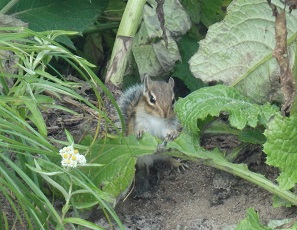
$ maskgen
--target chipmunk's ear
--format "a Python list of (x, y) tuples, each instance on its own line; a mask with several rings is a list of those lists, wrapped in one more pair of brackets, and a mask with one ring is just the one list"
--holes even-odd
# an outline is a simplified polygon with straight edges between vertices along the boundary
[(174, 79), (171, 77), (170, 76), (168, 83), (173, 89), (174, 86)]
[(147, 90), (148, 89), (151, 82), (152, 81), (149, 75), (146, 74), (144, 77), (143, 81), (145, 90)]

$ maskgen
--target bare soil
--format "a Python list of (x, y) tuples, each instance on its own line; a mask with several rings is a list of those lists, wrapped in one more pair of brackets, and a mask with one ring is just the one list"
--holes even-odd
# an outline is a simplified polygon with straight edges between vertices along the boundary
[[(222, 172), (195, 162), (189, 164), (191, 168), (180, 174), (171, 174), (167, 171), (162, 173), (158, 188), (153, 197), (148, 199), (134, 199), (130, 196), (125, 202), (120, 202), (117, 206), (117, 212), (128, 229), (156, 230), (160, 229), (169, 230), (174, 229), (178, 230), (193, 229), (201, 230), (230, 229), (231, 226), (239, 223), (245, 216), (247, 208), (253, 207), (259, 214), (264, 224), (273, 219), (282, 219), (290, 217), (296, 217), (295, 209), (281, 208), (272, 208), (272, 195), (264, 190), (241, 179), (235, 178), (235, 182), (228, 183), (228, 179), (218, 176), (222, 179), (215, 179), (217, 175), (222, 174)], [(221, 181), (222, 185), (221, 189), (224, 190), (223, 185), (226, 184), (226, 190), (230, 189), (229, 195), (215, 204), (213, 202), (214, 197), (217, 197), (216, 188), (217, 182), (213, 181)]]

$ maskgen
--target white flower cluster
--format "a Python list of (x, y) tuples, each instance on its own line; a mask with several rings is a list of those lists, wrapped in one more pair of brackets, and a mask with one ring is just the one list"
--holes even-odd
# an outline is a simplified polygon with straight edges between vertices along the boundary
[(60, 149), (59, 153), (62, 157), (62, 161), (61, 162), (62, 166), (66, 167), (70, 167), (74, 168), (78, 166), (79, 165), (83, 165), (86, 163), (86, 159), (84, 155), (79, 154), (78, 150), (74, 149), (72, 143), (72, 145), (65, 147), (62, 149)]

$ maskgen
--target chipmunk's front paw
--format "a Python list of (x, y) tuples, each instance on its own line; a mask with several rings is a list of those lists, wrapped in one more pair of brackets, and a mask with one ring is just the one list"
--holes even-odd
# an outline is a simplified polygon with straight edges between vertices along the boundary
[(139, 139), (143, 136), (144, 132), (144, 130), (139, 130), (135, 132), (136, 137)]
[(175, 139), (179, 136), (180, 132), (176, 130), (173, 130), (173, 131), (167, 134), (164, 140), (167, 141), (165, 142), (171, 141)]
[(185, 160), (180, 159), (176, 159), (172, 157), (169, 158), (169, 163), (171, 167), (172, 171), (174, 169), (176, 169), (179, 174), (182, 171), (184, 171), (190, 167), (183, 161)]

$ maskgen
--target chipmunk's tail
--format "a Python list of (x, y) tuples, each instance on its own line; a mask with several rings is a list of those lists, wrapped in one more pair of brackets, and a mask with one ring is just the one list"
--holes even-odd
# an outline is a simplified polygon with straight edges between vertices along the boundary
[(137, 84), (127, 89), (120, 98), (118, 102), (118, 104), (124, 117), (125, 123), (127, 125), (130, 118), (134, 115), (136, 107), (139, 102), (140, 99), (143, 94), (144, 89), (144, 85), (142, 84)]

